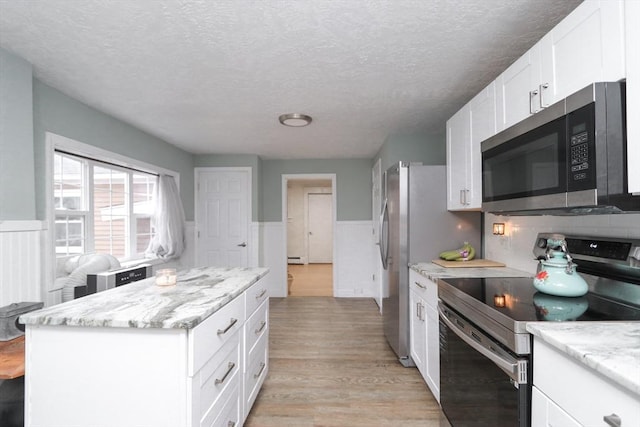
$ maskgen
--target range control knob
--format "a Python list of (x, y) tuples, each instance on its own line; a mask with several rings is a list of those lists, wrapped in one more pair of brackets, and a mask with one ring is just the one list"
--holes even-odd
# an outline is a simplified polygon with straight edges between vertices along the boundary
[(538, 238), (536, 244), (538, 247), (543, 249), (546, 248), (547, 244), (547, 239), (543, 238)]

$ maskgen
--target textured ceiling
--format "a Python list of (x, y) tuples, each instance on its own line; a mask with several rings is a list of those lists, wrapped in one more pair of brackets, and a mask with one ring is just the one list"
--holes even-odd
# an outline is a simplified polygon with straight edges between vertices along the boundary
[[(193, 153), (253, 153), (268, 158), (372, 158), (390, 133), (443, 133), (445, 120), (579, 4), (581, 0), (213, 0), (0, 0), (0, 45), (33, 63), (35, 77), (72, 97)], [(313, 116), (313, 124), (303, 128), (287, 128), (278, 123), (279, 114), (296, 111)]]

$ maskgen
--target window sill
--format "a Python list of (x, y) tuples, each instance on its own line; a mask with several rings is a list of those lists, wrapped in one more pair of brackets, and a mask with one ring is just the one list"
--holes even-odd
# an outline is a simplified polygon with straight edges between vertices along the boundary
[(167, 263), (168, 261), (162, 259), (156, 258), (141, 258), (143, 259), (138, 259), (126, 261), (121, 262), (121, 268), (130, 268), (145, 264), (146, 265), (151, 265), (153, 266)]

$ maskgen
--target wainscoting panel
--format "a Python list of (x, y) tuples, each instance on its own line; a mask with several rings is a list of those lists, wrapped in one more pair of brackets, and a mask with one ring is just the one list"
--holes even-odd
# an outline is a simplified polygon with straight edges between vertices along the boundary
[(334, 246), (336, 250), (334, 267), (335, 297), (377, 297), (378, 295), (374, 278), (373, 251), (375, 247), (372, 221), (337, 221), (334, 236), (336, 240)]
[(1, 221), (0, 226), (0, 306), (5, 306), (9, 304), (24, 301), (43, 301), (41, 284), (42, 278), (41, 248), (43, 229), (43, 223), (39, 221)]
[(270, 268), (270, 272), (262, 279), (269, 290), (269, 297), (287, 297), (287, 269), (286, 254), (285, 225), (281, 222), (262, 222), (259, 227), (260, 255), (259, 266)]

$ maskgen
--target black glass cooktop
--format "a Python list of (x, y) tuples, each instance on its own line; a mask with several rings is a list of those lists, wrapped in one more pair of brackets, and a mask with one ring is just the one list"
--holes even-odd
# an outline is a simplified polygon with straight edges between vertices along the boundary
[(624, 320), (640, 320), (640, 305), (619, 301), (590, 292), (580, 297), (561, 297), (544, 294), (536, 290), (532, 283), (532, 278), (457, 278), (455, 279), (443, 279), (446, 283), (483, 304), (516, 321), (595, 321)]

